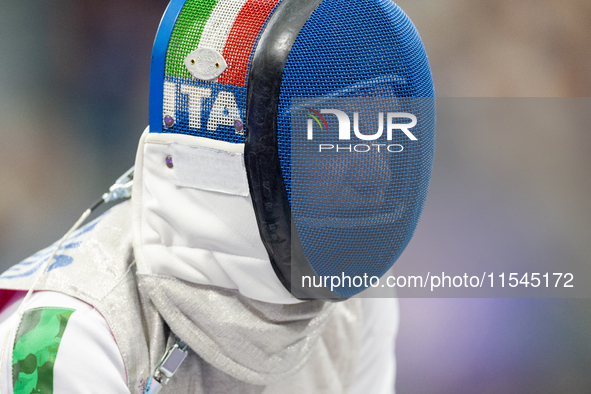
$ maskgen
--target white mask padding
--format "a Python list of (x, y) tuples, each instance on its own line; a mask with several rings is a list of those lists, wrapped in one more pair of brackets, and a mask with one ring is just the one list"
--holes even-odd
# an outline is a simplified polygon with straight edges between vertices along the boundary
[[(244, 296), (269, 303), (290, 304), (299, 302), (283, 286), (273, 271), (267, 252), (261, 240), (249, 192), (243, 157), (244, 144), (234, 144), (195, 136), (167, 133), (149, 133), (147, 129), (143, 134), (138, 151), (132, 196), (133, 206), (134, 249), (139, 273), (173, 277), (194, 283), (238, 290)], [(166, 162), (167, 156), (172, 158), (173, 167), (169, 168)]]
[(243, 153), (233, 152), (205, 147), (184, 145), (174, 142), (172, 146), (172, 158), (182, 158), (173, 162), (174, 168), (175, 184), (180, 188), (186, 187), (246, 197), (250, 196), (244, 163)]

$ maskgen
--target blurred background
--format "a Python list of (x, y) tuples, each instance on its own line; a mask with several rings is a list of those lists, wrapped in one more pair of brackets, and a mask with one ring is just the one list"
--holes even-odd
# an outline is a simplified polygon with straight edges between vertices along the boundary
[[(167, 0), (149, 0), (85, 2), (70, 0), (33, 0), (26, 2), (0, 2), (0, 272), (58, 239), (87, 207), (100, 196), (117, 177), (133, 164), (137, 142), (147, 122), (149, 65), (152, 42)], [(415, 235), (398, 263), (466, 261), (523, 259), (591, 263), (591, 181), (591, 136), (588, 119), (581, 118), (556, 129), (556, 134), (540, 133), (536, 125), (521, 128), (517, 135), (486, 133), (476, 127), (456, 127), (443, 117), (439, 123), (433, 180), (425, 209)], [(401, 322), (397, 348), (397, 393), (591, 393), (591, 306), (588, 299), (405, 299), (400, 299)], [(591, 3), (587, 0), (402, 0), (397, 3), (412, 18), (424, 41), (433, 73), (437, 97), (454, 97), (591, 97)], [(575, 102), (591, 112), (591, 100), (582, 98)]]

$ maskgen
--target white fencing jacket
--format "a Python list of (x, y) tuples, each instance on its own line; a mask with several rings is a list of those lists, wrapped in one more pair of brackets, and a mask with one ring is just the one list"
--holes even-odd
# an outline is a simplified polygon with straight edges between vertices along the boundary
[[(291, 297), (276, 278), (259, 236), (250, 197), (221, 181), (196, 179), (190, 168), (202, 164), (212, 152), (221, 152), (217, 173), (231, 177), (245, 177), (241, 146), (184, 135), (144, 133), (138, 152), (132, 200), (115, 207), (96, 220), (75, 232), (61, 247), (21, 315), (15, 316), (19, 303), (55, 247), (48, 247), (1, 274), (0, 278), (0, 339), (7, 338), (0, 374), (0, 393), (29, 393), (34, 389), (55, 393), (136, 393), (135, 382), (151, 373), (167, 348), (177, 336), (189, 344), (189, 355), (162, 393), (360, 393), (393, 394), (395, 373), (394, 342), (398, 324), (398, 311), (395, 299), (351, 299), (343, 302), (301, 301)], [(163, 165), (170, 155), (175, 167)]]

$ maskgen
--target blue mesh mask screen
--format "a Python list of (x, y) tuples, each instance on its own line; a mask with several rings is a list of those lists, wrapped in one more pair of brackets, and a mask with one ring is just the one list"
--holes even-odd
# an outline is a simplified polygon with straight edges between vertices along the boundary
[[(391, 267), (408, 243), (416, 226), (425, 201), (432, 168), (435, 138), (435, 107), (433, 85), (429, 65), (421, 40), (412, 23), (399, 7), (389, 0), (324, 0), (311, 16), (296, 39), (284, 69), (278, 115), (278, 148), (283, 177), (295, 226), (305, 256), (318, 276), (380, 277)], [(340, 296), (350, 297), (363, 290), (365, 285), (349, 284), (331, 289)]]

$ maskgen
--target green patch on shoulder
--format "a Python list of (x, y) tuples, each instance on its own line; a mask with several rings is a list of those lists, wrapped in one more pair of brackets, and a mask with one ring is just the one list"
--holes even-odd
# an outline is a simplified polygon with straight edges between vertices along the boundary
[(53, 370), (61, 340), (71, 315), (76, 309), (48, 307), (27, 310), (22, 317), (15, 339), (12, 357), (12, 367), (13, 389), (14, 394), (53, 394)]

